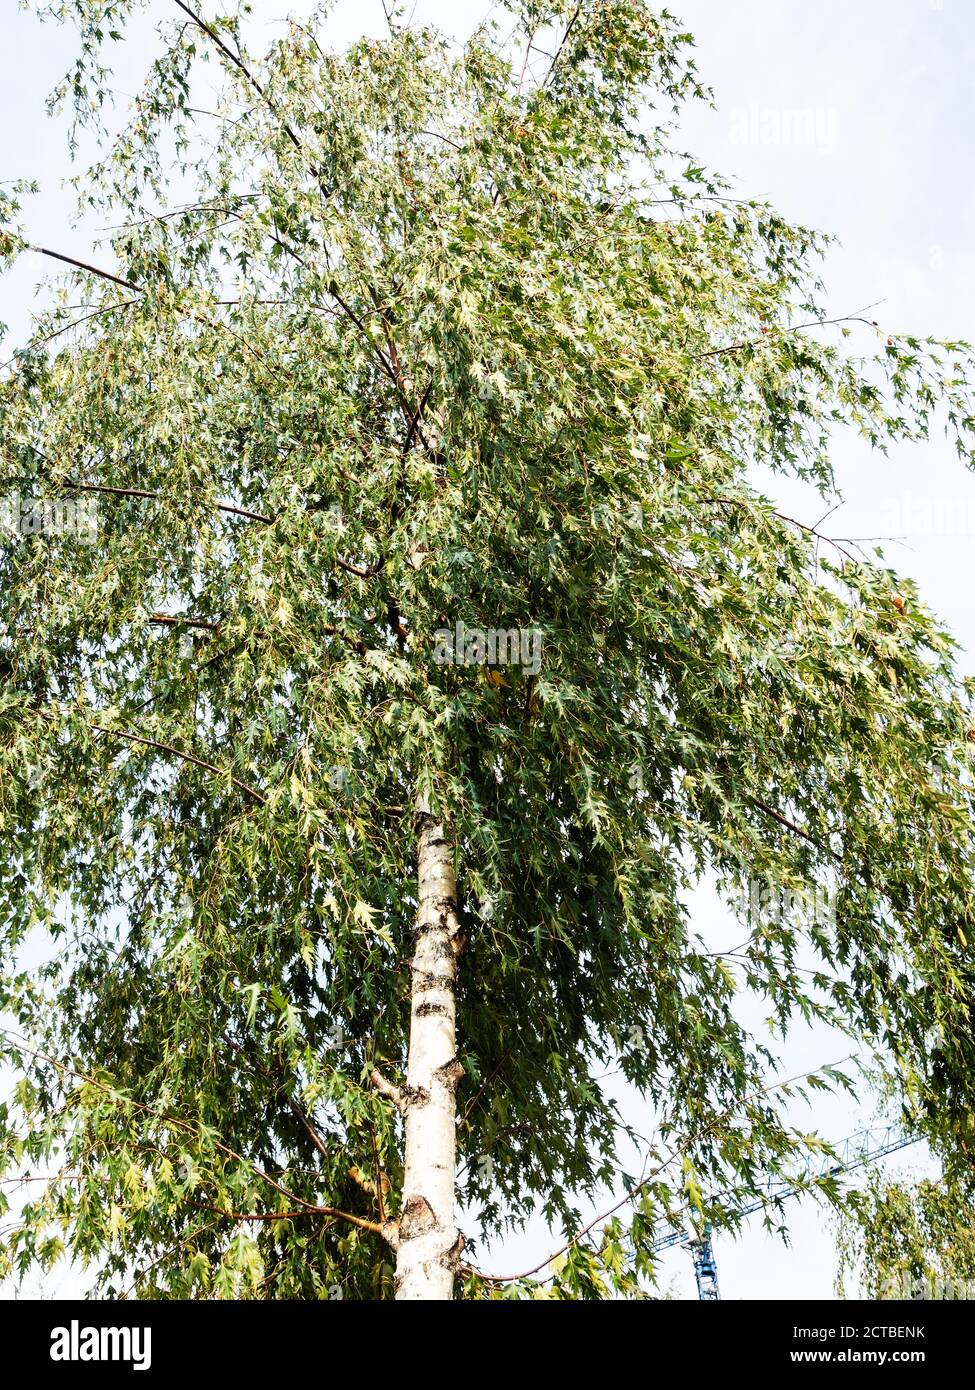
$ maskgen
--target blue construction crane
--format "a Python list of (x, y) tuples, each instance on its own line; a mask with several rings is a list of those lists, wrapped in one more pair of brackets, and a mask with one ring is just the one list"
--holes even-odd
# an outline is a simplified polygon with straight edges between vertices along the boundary
[(684, 1242), (683, 1247), (691, 1253), (693, 1261), (699, 1299), (709, 1301), (720, 1300), (720, 1293), (717, 1276), (717, 1269), (710, 1238), (710, 1225), (706, 1225), (700, 1236), (691, 1238)]
[[(835, 1176), (850, 1172), (919, 1141), (919, 1135), (907, 1133), (895, 1124), (862, 1130), (842, 1140), (828, 1156), (808, 1154), (804, 1166), (804, 1179)], [(720, 1299), (716, 1264), (711, 1241), (711, 1228), (708, 1223), (699, 1230), (689, 1220), (685, 1229), (674, 1229), (673, 1222), (665, 1222), (658, 1226), (651, 1248), (658, 1252), (679, 1244), (692, 1255), (699, 1299), (711, 1301)], [(770, 1184), (765, 1194), (736, 1209), (736, 1216), (742, 1219), (761, 1209), (807, 1190), (803, 1182), (780, 1182)]]

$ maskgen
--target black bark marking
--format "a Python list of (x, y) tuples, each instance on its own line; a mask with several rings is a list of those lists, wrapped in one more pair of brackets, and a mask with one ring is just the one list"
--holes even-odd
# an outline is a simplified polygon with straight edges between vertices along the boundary
[(413, 1012), (415, 1017), (423, 1017), (434, 1015), (449, 1016), (449, 1009), (444, 1004), (436, 1002), (424, 1002), (416, 1006)]

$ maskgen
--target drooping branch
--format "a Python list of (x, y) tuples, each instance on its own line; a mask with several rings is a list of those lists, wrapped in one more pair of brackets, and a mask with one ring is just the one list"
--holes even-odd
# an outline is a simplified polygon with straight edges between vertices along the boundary
[(876, 305), (872, 304), (852, 314), (810, 320), (799, 324), (782, 326), (767, 330), (758, 338), (742, 340), (738, 342), (706, 350), (692, 355), (695, 360), (699, 360), (742, 351), (749, 347), (753, 347), (776, 337), (807, 331), (812, 329), (849, 323), (860, 323), (875, 329), (879, 328), (877, 323), (862, 316)]
[[(734, 1112), (729, 1106), (705, 1126), (673, 1147), (668, 1158), (664, 1159), (619, 1199), (578, 1230), (561, 1246), (536, 1265), (517, 1274), (501, 1276), (486, 1275), (468, 1266), (471, 1272), (489, 1284), (500, 1285), (518, 1282), (539, 1273), (559, 1257), (577, 1246), (591, 1233), (643, 1193), (695, 1143), (706, 1137), (720, 1123), (730, 1118)], [(739, 1104), (744, 1105), (779, 1090), (786, 1090), (793, 1084), (816, 1074), (817, 1070), (806, 1070), (759, 1088)], [(848, 1056), (817, 1069), (822, 1072), (832, 1070), (851, 1060)]]
[[(127, 497), (166, 501), (166, 494), (154, 489), (112, 486), (101, 484), (86, 483), (74, 478), (66, 478), (57, 485), (69, 490), (112, 496)], [(213, 502), (212, 507), (218, 512), (239, 517), (265, 525), (274, 525), (280, 518), (281, 512), (271, 515), (225, 502)], [(336, 554), (335, 562), (339, 568), (360, 579), (369, 579), (375, 577), (385, 564), (383, 558), (374, 564), (361, 566)], [(50, 465), (53, 460), (35, 445), (28, 443), (26, 447)], [(313, 506), (306, 509), (311, 512), (317, 509)]]
[[(222, 778), (229, 776), (230, 783), (261, 805), (267, 805), (267, 798), (255, 788), (228, 773), (228, 771), (193, 754), (167, 743), (138, 734), (130, 730), (110, 728), (85, 719), (86, 725), (94, 732), (108, 737), (117, 738), (157, 750), (178, 758), (187, 763), (196, 766)], [(54, 720), (54, 715), (50, 711), (36, 710), (37, 715), (50, 722)]]
[[(169, 744), (146, 737), (127, 730), (116, 730), (90, 722), (89, 727), (94, 731), (111, 737), (115, 737), (170, 754), (188, 763), (199, 767), (221, 777), (229, 776), (225, 770), (196, 756)], [(267, 805), (267, 798), (255, 788), (231, 775), (230, 780), (233, 785), (260, 804)]]
[[(82, 271), (136, 292), (141, 298), (147, 293), (146, 287), (74, 257), (48, 248), (24, 242), (27, 249), (37, 254), (62, 262)], [(190, 309), (186, 312), (195, 321), (206, 327), (217, 328), (233, 337), (243, 348), (261, 362), (266, 364), (267, 360), (263, 352), (227, 324), (218, 319), (212, 319), (197, 309)]]
[(329, 1154), (326, 1146), (316, 1127), (312, 1124), (310, 1118), (303, 1109), (293, 1098), (289, 1098), (289, 1107), (294, 1115), (298, 1119), (314, 1146), (323, 1157), (328, 1158)]
[[(160, 500), (166, 500), (165, 494), (156, 490), (83, 483), (74, 479), (65, 479), (62, 485), (67, 489), (91, 493)], [(266, 524), (272, 524), (276, 518), (228, 503), (217, 502), (213, 504), (215, 511)]]
[[(103, 317), (130, 307), (140, 302), (141, 296), (133, 299), (121, 300), (117, 303), (103, 306), (92, 310), (72, 320), (58, 328), (30, 339), (26, 345), (27, 349), (40, 347), (96, 318)], [(13, 356), (2, 364), (4, 369), (17, 359)]]
[[(160, 1113), (155, 1107), (137, 1100), (98, 1077), (65, 1063), (48, 1052), (31, 1046), (23, 1036), (6, 1027), (0, 1027), (0, 1033), (11, 1040), (10, 1045), (16, 1052), (25, 1054), (50, 1065), (61, 1075), (83, 1082), (136, 1112), (148, 1116), (172, 1130), (192, 1135), (197, 1135), (200, 1127), (175, 1116)], [(327, 1210), (304, 1200), (289, 1190), (254, 1162), (219, 1139), (208, 1136), (214, 1149), (227, 1157), (245, 1165), (259, 1178), (268, 1184), (288, 1201), (313, 1214), (325, 1214)], [(332, 1215), (340, 1216), (339, 1212), (333, 1210)]]
[[(235, 54), (214, 29), (197, 13), (181, 0), (173, 0), (177, 7), (187, 15), (196, 27), (208, 37), (218, 48), (229, 62), (238, 69), (279, 121), (286, 135), (297, 150), (303, 152), (304, 147), (302, 142), (286, 119), (281, 114), (277, 106), (264, 87), (254, 75), (239, 54)], [(312, 172), (316, 178), (320, 178), (318, 170), (312, 165)]]
[(823, 844), (809, 832), (786, 817), (759, 799), (749, 796), (748, 801), (760, 811), (794, 834), (806, 840), (816, 848), (839, 862), (841, 858), (828, 846)]

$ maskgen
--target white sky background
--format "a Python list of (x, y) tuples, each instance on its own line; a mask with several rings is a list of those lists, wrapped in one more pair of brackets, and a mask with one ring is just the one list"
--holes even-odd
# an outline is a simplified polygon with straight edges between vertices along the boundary
[[(970, 175), (975, 91), (975, 3), (962, 0), (670, 0), (696, 39), (700, 75), (715, 91), (716, 111), (701, 107), (687, 112), (679, 143), (707, 166), (737, 180), (736, 196), (768, 198), (783, 215), (838, 235), (824, 272), (833, 314), (849, 313), (880, 300), (868, 316), (895, 330), (975, 340), (975, 193)], [(845, 503), (823, 528), (834, 536), (903, 538), (885, 545), (889, 564), (917, 579), (924, 601), (946, 619), (967, 653), (975, 649), (975, 603), (968, 562), (975, 535), (975, 482), (944, 439), (923, 447), (898, 447), (885, 459), (851, 437), (838, 439), (834, 459)], [(60, 184), (69, 173), (65, 122), (46, 119), (44, 99), (75, 55), (75, 31), (39, 23), (10, 0), (0, 2), (0, 180), (33, 177), (42, 182), (42, 196), (29, 202), (24, 218), (33, 240), (84, 259), (92, 251), (93, 229), (70, 227), (74, 195)], [(715, 1247), (724, 1298), (831, 1297), (835, 1255), (827, 1218), (810, 1202), (794, 1202), (790, 1208), (791, 1248), (763, 1234), (756, 1219), (737, 1242), (722, 1236)], [(11, 327), (1, 355), (6, 357), (29, 330), (32, 285), (51, 267), (24, 259), (0, 283), (0, 320)], [(842, 1098), (818, 1102), (814, 1112), (796, 1112), (795, 1122), (835, 1140), (873, 1120), (873, 1112)], [(142, 20), (131, 30), (131, 42), (112, 51), (121, 112), (139, 83), (151, 48), (151, 26)], [(462, 37), (487, 13), (489, 0), (419, 0), (415, 18)], [(329, 31), (339, 45), (364, 32), (386, 32), (380, 0), (339, 0)], [(704, 891), (693, 903), (695, 925), (715, 948), (740, 941), (740, 929), (723, 906)], [(787, 1073), (839, 1058), (849, 1049), (819, 1030), (792, 1039), (785, 1053)], [(513, 1272), (541, 1258), (551, 1248), (534, 1228), (482, 1260), (491, 1272)], [(664, 1257), (664, 1279), (680, 1297), (694, 1296), (689, 1257), (678, 1249)], [(779, 480), (774, 489), (792, 514), (814, 523), (824, 509), (817, 499)], [(254, 0), (255, 15), (269, 34), (283, 14), (309, 11), (307, 0)], [(779, 140), (784, 112), (804, 112), (807, 139)], [(71, 1277), (47, 1284), (46, 1296), (76, 1296), (85, 1284)], [(169, 17), (170, 0), (152, 0), (151, 17)]]

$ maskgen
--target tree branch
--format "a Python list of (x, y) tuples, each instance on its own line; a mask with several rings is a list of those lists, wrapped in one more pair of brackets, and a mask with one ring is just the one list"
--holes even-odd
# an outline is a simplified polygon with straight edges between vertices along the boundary
[(363, 1229), (388, 1239), (384, 1223), (363, 1218), (336, 1208), (325, 1206), (309, 1206), (300, 1210), (281, 1213), (245, 1213), (228, 1211), (205, 1203), (202, 1209), (230, 1220), (239, 1222), (250, 1221), (264, 1222), (284, 1220), (293, 1220), (299, 1217), (322, 1216), (340, 1219), (358, 1228)]
[(324, 1158), (330, 1157), (326, 1146), (317, 1130), (304, 1111), (293, 1098), (289, 1098), (289, 1106), (292, 1112), (302, 1125), (315, 1147)]
[(763, 802), (749, 795), (746, 799), (759, 810), (793, 833), (805, 839), (822, 852), (827, 854), (839, 862), (839, 856), (828, 846), (824, 845), (811, 834)]
[(42, 246), (26, 243), (28, 249), (35, 253), (67, 264), (120, 286), (137, 292), (141, 295), (144, 291), (139, 285), (115, 274), (73, 257)]
[(148, 620), (150, 624), (168, 626), (201, 628), (213, 631), (219, 631), (221, 623), (205, 619), (198, 618), (166, 615), (157, 613), (150, 616)]
[[(700, 1141), (719, 1123), (736, 1112), (729, 1107), (701, 1129), (689, 1136), (672, 1150), (670, 1157), (656, 1166), (652, 1171), (609, 1208), (598, 1215), (578, 1231), (564, 1244), (535, 1266), (519, 1274), (507, 1276), (491, 1276), (472, 1269), (476, 1275), (491, 1284), (505, 1284), (526, 1279), (546, 1268), (554, 1260), (574, 1247), (598, 1226), (602, 1225), (619, 1210), (630, 1203), (644, 1191), (694, 1143)], [(784, 1079), (772, 1082), (759, 1088), (741, 1102), (738, 1109), (764, 1096), (814, 1074), (817, 1069), (808, 1069)], [(828, 1065), (836, 1067), (851, 1059), (846, 1057)]]
[[(281, 122), (282, 128), (296, 149), (303, 152), (305, 147), (288, 122), (280, 113), (276, 104), (239, 55), (235, 53), (221, 38), (217, 32), (186, 4), (181, 0), (173, 1), (190, 19), (219, 49), (231, 64), (237, 68), (252, 86), (277, 119)], [(312, 165), (312, 171), (317, 180), (321, 178), (318, 170)]]
[(551, 64), (542, 86), (543, 90), (548, 86), (556, 71), (564, 49), (571, 34), (581, 15), (582, 3), (576, 5)]
[[(166, 501), (166, 495), (158, 491), (133, 487), (121, 487), (84, 483), (72, 478), (67, 478), (57, 485), (70, 490), (115, 496), (140, 498)], [(266, 525), (273, 525), (282, 514), (269, 515), (228, 503), (214, 502), (213, 506), (216, 511), (254, 521)], [(335, 561), (339, 568), (361, 579), (370, 579), (379, 573), (385, 562), (380, 561), (370, 566), (359, 566), (336, 554)], [(46, 462), (51, 463), (50, 458), (35, 445), (27, 444), (28, 448)], [(314, 511), (315, 507), (309, 507), (308, 511)]]
[(375, 1068), (370, 1077), (370, 1081), (378, 1093), (385, 1099), (391, 1102), (401, 1113), (405, 1113), (406, 1103), (401, 1089), (386, 1078)]
[(795, 325), (770, 329), (758, 338), (746, 340), (693, 354), (695, 360), (741, 351), (750, 346), (756, 346), (776, 335), (792, 334), (815, 328), (858, 322), (876, 329), (878, 326), (876, 322), (863, 317), (863, 313), (876, 306), (872, 304), (865, 307), (863, 312), (847, 315), (842, 315), (827, 319), (816, 319)]
[[(227, 771), (192, 754), (165, 743), (125, 730), (112, 729), (86, 720), (89, 727), (95, 732), (118, 738), (170, 754), (221, 777), (229, 776)], [(267, 805), (267, 798), (260, 792), (246, 783), (230, 775), (230, 783), (261, 805)]]

